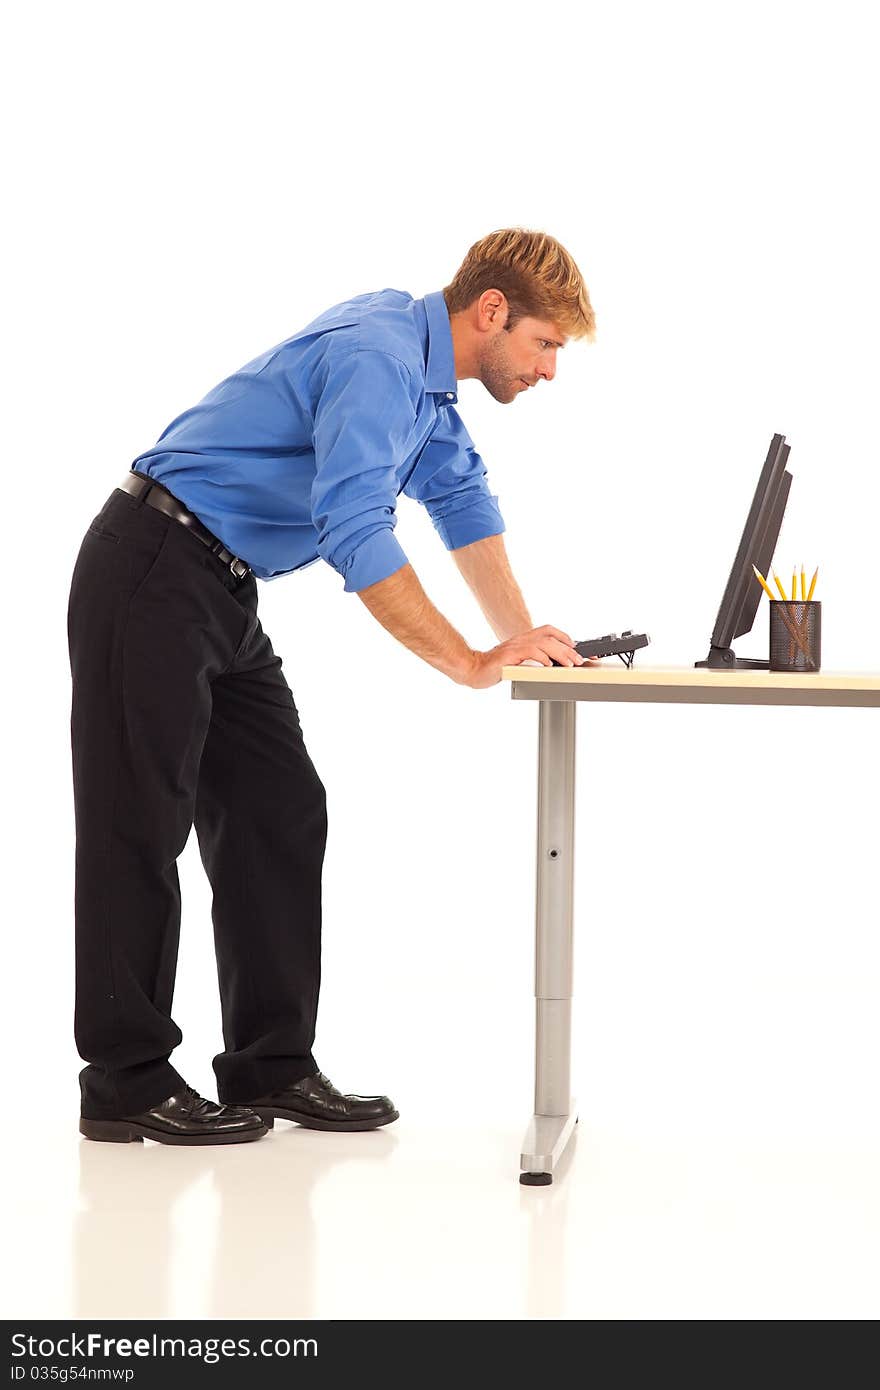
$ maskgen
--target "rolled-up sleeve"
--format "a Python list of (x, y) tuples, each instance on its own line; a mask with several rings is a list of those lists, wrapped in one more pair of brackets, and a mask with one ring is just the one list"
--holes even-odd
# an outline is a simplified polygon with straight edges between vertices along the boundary
[(318, 533), (317, 548), (320, 556), (342, 575), (346, 592), (355, 592), (390, 576), (407, 563), (407, 557), (394, 535), (400, 469), (415, 418), (408, 368), (392, 355), (379, 350), (357, 348), (332, 362), (314, 412), (314, 448), (317, 467), (310, 498), (312, 519)]
[(441, 410), (437, 424), (425, 446), (404, 488), (404, 493), (425, 506), (440, 537), (448, 550), (456, 549), (477, 540), (504, 532), (506, 528), (498, 504), (498, 497), (489, 491), (485, 467), (457, 411), (451, 406)]

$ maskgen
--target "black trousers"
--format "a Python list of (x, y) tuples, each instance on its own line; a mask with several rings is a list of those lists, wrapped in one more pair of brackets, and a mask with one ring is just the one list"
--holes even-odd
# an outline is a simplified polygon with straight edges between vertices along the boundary
[(183, 525), (117, 487), (84, 535), (73, 572), (68, 607), (68, 635), (72, 681), (71, 738), (75, 817), (75, 1040), (86, 1066), (80, 1074), (81, 1113), (92, 1118), (123, 1117), (160, 1103), (184, 1082), (168, 1058), (183, 1036), (171, 1013), (179, 940), (181, 904), (177, 863), (194, 823), (202, 861), (213, 890), (212, 916), (225, 1049), (213, 1058), (219, 1100), (243, 1103), (319, 1070), (312, 1054), (320, 979), (321, 879), (327, 828), (325, 791), (304, 744), (297, 708), (274, 650), (257, 617), (257, 585), (252, 572), (240, 581)]

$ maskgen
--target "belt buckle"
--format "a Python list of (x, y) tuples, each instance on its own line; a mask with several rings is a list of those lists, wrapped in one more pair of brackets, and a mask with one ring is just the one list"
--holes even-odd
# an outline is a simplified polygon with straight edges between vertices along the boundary
[(236, 578), (241, 579), (249, 573), (249, 566), (238, 557), (234, 556), (227, 558), (231, 554), (225, 546), (218, 538), (210, 546), (210, 551), (227, 566)]

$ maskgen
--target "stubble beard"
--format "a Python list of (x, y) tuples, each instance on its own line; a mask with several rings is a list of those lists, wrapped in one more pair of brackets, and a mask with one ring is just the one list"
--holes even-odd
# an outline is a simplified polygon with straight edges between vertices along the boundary
[(521, 378), (512, 372), (507, 354), (502, 332), (488, 345), (480, 366), (480, 381), (494, 398), (501, 403), (511, 403), (520, 392)]

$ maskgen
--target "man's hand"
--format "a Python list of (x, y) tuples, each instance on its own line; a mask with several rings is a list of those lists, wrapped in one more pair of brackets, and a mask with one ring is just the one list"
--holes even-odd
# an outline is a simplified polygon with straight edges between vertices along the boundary
[(549, 625), (519, 633), (487, 652), (474, 651), (428, 599), (409, 562), (392, 575), (356, 592), (373, 616), (398, 640), (420, 657), (457, 683), (476, 688), (486, 688), (501, 681), (501, 667), (532, 659), (542, 666), (552, 665), (553, 658), (567, 666), (585, 664), (567, 633)]
[(475, 689), (487, 688), (500, 682), (502, 667), (522, 664), (552, 666), (553, 659), (567, 667), (593, 663), (593, 658), (585, 659), (575, 649), (573, 641), (568, 634), (550, 625), (544, 625), (511, 638), (486, 652), (473, 651), (473, 667), (463, 683)]

